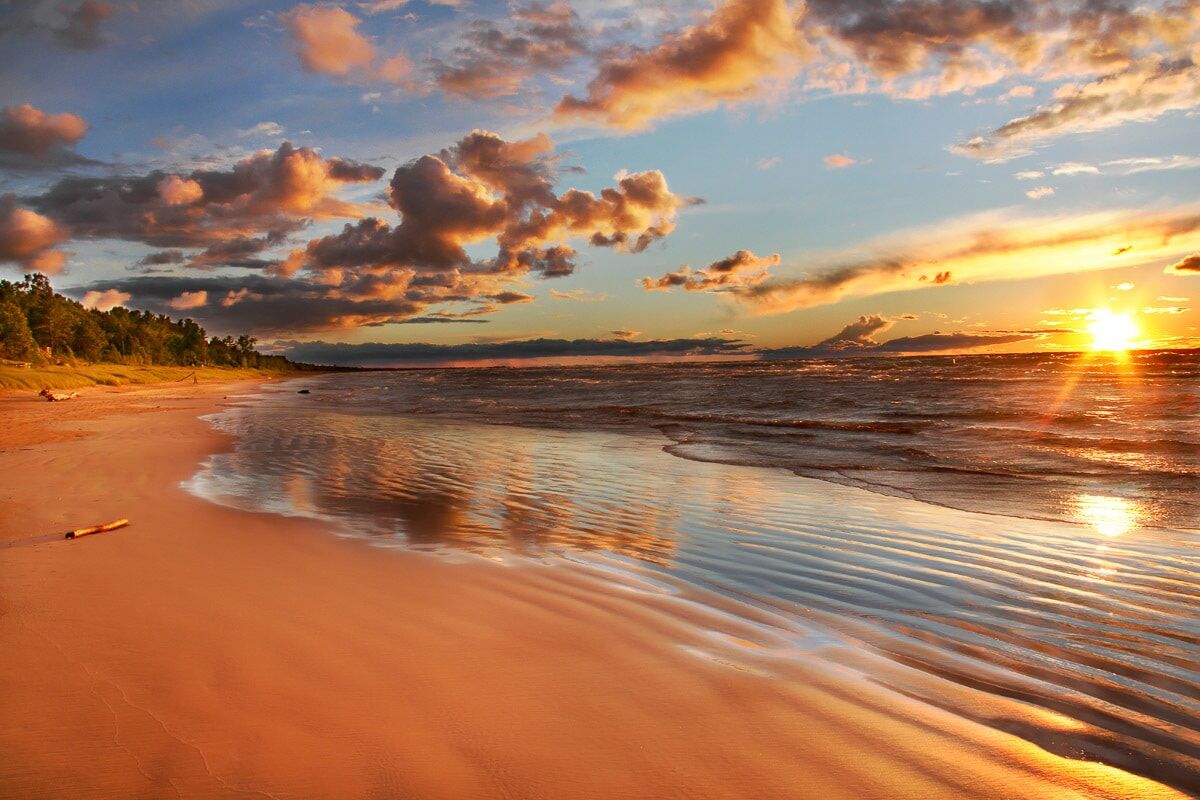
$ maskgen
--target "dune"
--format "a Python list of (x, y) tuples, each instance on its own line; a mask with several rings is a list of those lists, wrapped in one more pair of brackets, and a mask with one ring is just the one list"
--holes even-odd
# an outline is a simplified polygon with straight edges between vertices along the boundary
[[(239, 511), (205, 502), (180, 488), (203, 460), (228, 443), (203, 420), (246, 384), (85, 390), (78, 399), (53, 405), (21, 397), (0, 401), (0, 798), (268, 797), (273, 798), (722, 798), (1179, 797), (1176, 791), (1109, 766), (1063, 757), (1015, 736), (894, 691), (822, 651), (842, 647), (781, 618), (760, 610), (731, 615), (727, 602), (647, 576), (618, 581), (588, 564), (410, 553), (337, 537), (313, 521)], [(127, 516), (130, 527), (74, 541), (62, 539), (65, 530)]]

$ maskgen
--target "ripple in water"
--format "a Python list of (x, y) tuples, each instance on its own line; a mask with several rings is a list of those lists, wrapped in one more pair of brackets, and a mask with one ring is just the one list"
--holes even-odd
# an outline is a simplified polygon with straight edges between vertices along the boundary
[[(233, 451), (216, 456), (192, 483), (193, 490), (231, 505), (328, 519), (347, 533), (398, 546), (542, 555), (584, 552), (641, 565), (835, 630), (884, 654), (902, 669), (876, 679), (937, 706), (950, 703), (938, 680), (986, 693), (989, 705), (957, 704), (953, 710), (1068, 756), (1101, 760), (1186, 790), (1200, 786), (1200, 566), (1195, 531), (1162, 527), (1164, 516), (1181, 513), (1168, 492), (1141, 499), (1098, 480), (1056, 483), (1055, 514), (1068, 522), (967, 512), (796, 477), (788, 472), (720, 462), (754, 462), (716, 438), (668, 431), (667, 450), (693, 446), (684, 459), (663, 452), (663, 436), (648, 425), (615, 424), (601, 412), (593, 421), (537, 425), (538, 412), (505, 412), (503, 394), (533, 376), (502, 371), (484, 395), (482, 377), (444, 372), (334, 376), (310, 383), (315, 393), (300, 399), (288, 389), (218, 415), (216, 423), (237, 436)], [(861, 416), (822, 420), (817, 430), (865, 438), (876, 451), (904, 434)], [(968, 492), (973, 480), (987, 486), (1002, 457), (979, 457), (974, 472), (964, 467), (942, 477), (958, 495)], [(592, 386), (592, 406), (611, 400), (612, 386), (595, 389), (593, 369), (578, 375), (557, 372), (555, 386)], [(707, 389), (684, 384), (670, 402), (698, 404)], [(471, 395), (453, 380), (469, 382), (479, 395), (453, 412), (430, 410)], [(1136, 441), (1181, 440), (1195, 434), (1162, 428)], [(1196, 454), (1153, 467), (1186, 475)], [(772, 454), (772, 434), (751, 441), (751, 449)], [(624, 382), (662, 383), (630, 370)], [(787, 438), (812, 427), (777, 425)], [(464, 412), (507, 425), (468, 422)], [(865, 459), (848, 444), (839, 457)], [(1078, 418), (1058, 427), (1094, 428)], [(918, 482), (931, 485), (938, 476), (927, 471)], [(719, 437), (734, 437), (727, 421)], [(670, 425), (696, 426), (675, 416)], [(520, 402), (533, 408), (532, 390)], [(1020, 485), (1001, 480), (1008, 493)]]

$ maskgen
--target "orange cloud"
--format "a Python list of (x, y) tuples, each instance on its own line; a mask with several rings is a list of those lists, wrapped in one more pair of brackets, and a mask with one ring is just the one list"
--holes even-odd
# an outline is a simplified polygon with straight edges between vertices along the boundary
[(168, 307), (178, 310), (184, 310), (198, 308), (207, 305), (207, 292), (203, 290), (198, 291), (187, 291), (183, 292), (167, 303)]
[(363, 79), (399, 83), (406, 79), (411, 70), (411, 65), (403, 54), (381, 57), (370, 39), (358, 32), (359, 18), (342, 8), (334, 6), (299, 5), (289, 11), (280, 14), (280, 19), (292, 33), (298, 57), (306, 70), (345, 79), (353, 77)]
[(400, 224), (393, 227), (373, 217), (347, 227), (339, 234), (310, 242), (303, 254), (303, 265), (315, 271), (410, 268), (436, 271), (472, 266), (464, 246), (494, 237), (500, 247), (496, 259), (474, 266), (494, 273), (517, 274), (534, 271), (550, 276), (569, 274), (574, 268), (574, 249), (566, 243), (570, 238), (586, 238), (589, 244), (637, 253), (672, 231), (676, 212), (691, 201), (671, 192), (661, 172), (650, 171), (622, 176), (616, 187), (606, 188), (598, 195), (573, 188), (558, 196), (553, 190), (557, 161), (547, 154), (552, 144), (545, 135), (510, 143), (491, 133), (478, 130), (438, 155), (427, 155), (397, 169), (390, 184), (389, 203), (400, 213)]
[(343, 184), (378, 180), (383, 174), (383, 169), (339, 158), (325, 158), (309, 147), (297, 148), (285, 141), (276, 151), (263, 150), (239, 161), (229, 170), (197, 170), (185, 176), (152, 172), (143, 176), (66, 177), (29, 202), (38, 212), (69, 228), (76, 238), (110, 238), (141, 242), (155, 247), (204, 248), (262, 234), (276, 237), (301, 228), (312, 218), (362, 217), (365, 209), (332, 196)]
[(114, 289), (108, 289), (103, 291), (95, 290), (88, 291), (81, 297), (80, 302), (85, 308), (94, 309), (101, 311), (108, 311), (116, 307), (123, 305), (131, 299), (131, 294)]
[(176, 175), (170, 175), (158, 183), (157, 188), (160, 197), (169, 205), (181, 205), (193, 203), (203, 197), (203, 189), (198, 182), (188, 179), (183, 179)]
[(826, 166), (831, 169), (843, 169), (854, 165), (858, 163), (855, 159), (844, 154), (834, 154), (824, 157), (823, 161)]
[(0, 195), (0, 263), (7, 262), (15, 263), (25, 270), (52, 274), (60, 271), (65, 263), (65, 255), (51, 249), (66, 239), (67, 234), (64, 228), (51, 219), (28, 209), (17, 206), (15, 195)]
[(810, 274), (800, 277), (774, 277), (754, 285), (733, 287), (727, 295), (757, 313), (771, 314), (831, 303), (848, 296), (864, 296), (950, 283), (1016, 279), (1114, 267), (1114, 252), (1126, 246), (1118, 266), (1129, 267), (1177, 256), (1200, 248), (1200, 207), (1186, 206), (1156, 213), (1120, 210), (1076, 216), (1022, 217), (995, 213), (975, 216), (875, 242), (865, 247), (869, 254), (816, 257)]
[(727, 0), (702, 22), (668, 36), (651, 49), (632, 49), (601, 59), (597, 74), (588, 85), (586, 97), (565, 96), (556, 107), (558, 117), (594, 120), (620, 128), (635, 129), (647, 127), (655, 119), (681, 113), (691, 113), (760, 96), (766, 82), (772, 79), (786, 80), (796, 74), (802, 47), (793, 16), (784, 0)]
[(62, 166), (89, 162), (70, 149), (84, 137), (88, 130), (88, 125), (83, 118), (71, 113), (49, 114), (28, 104), (0, 108), (0, 166), (22, 169), (32, 169)]

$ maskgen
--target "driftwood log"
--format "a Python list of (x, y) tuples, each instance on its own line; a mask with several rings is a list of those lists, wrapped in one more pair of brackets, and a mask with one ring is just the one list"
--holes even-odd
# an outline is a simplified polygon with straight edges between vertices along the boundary
[(65, 538), (69, 540), (89, 535), (113, 530), (124, 527), (130, 524), (129, 519), (122, 519), (111, 522), (66, 532)]
[(64, 401), (78, 397), (78, 392), (55, 392), (48, 388), (44, 388), (38, 395), (51, 402)]

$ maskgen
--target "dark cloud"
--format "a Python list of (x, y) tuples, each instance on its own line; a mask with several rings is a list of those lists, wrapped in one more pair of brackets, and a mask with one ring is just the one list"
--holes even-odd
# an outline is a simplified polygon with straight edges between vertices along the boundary
[[(557, 196), (552, 187), (558, 176), (557, 160), (550, 155), (553, 144), (545, 135), (510, 143), (491, 133), (478, 130), (437, 155), (425, 155), (395, 170), (387, 198), (401, 218), (395, 227), (373, 217), (345, 227), (341, 233), (309, 242), (304, 251), (296, 251), (293, 267), (318, 272), (409, 269), (422, 270), (470, 269), (474, 271), (515, 275), (535, 271), (549, 277), (573, 272), (575, 251), (565, 241), (573, 237), (585, 238), (590, 244), (638, 252), (673, 230), (676, 212), (692, 201), (671, 193), (661, 172), (651, 171), (620, 176), (617, 186), (604, 189), (599, 196), (572, 188)], [(494, 237), (499, 247), (496, 258), (476, 264), (468, 255), (465, 246)]]
[(454, 50), (449, 59), (432, 62), (434, 82), (444, 93), (472, 99), (514, 95), (532, 76), (560, 69), (587, 51), (585, 33), (575, 12), (564, 2), (531, 3), (517, 7), (510, 12), (507, 22), (502, 25), (489, 20), (474, 20), (463, 36), (464, 41)]
[(0, 108), (0, 170), (29, 171), (98, 164), (74, 152), (73, 147), (88, 132), (88, 125), (81, 117), (70, 113), (49, 114), (28, 104)]
[(712, 263), (702, 270), (693, 271), (689, 264), (655, 279), (647, 277), (642, 279), (641, 286), (648, 291), (682, 288), (688, 291), (720, 291), (732, 288), (753, 286), (767, 279), (770, 267), (780, 264), (780, 255), (776, 254), (766, 257), (759, 257), (749, 250), (740, 250), (732, 255)]
[(868, 351), (883, 353), (917, 353), (976, 348), (1031, 340), (1039, 338), (1039, 334), (1031, 333), (1013, 333), (979, 334), (958, 332), (954, 333), (933, 332), (929, 334), (906, 337), (899, 337), (880, 344)]
[(102, 23), (114, 12), (110, 4), (96, 0), (84, 0), (74, 8), (64, 6), (65, 25), (54, 30), (58, 42), (68, 48), (83, 50), (97, 49), (105, 45), (108, 40), (101, 30)]
[(911, 354), (971, 349), (1038, 339), (1047, 334), (1061, 331), (1036, 331), (971, 333), (959, 332), (948, 333), (938, 332), (914, 336), (899, 337), (883, 342), (876, 341), (872, 336), (891, 328), (895, 321), (878, 315), (863, 315), (843, 328), (840, 332), (815, 345), (772, 349), (759, 351), (761, 358), (769, 360), (812, 358), (828, 358), (881, 355)]
[(108, 44), (110, 39), (102, 29), (103, 24), (112, 14), (113, 8), (110, 4), (96, 0), (85, 0), (75, 3), (58, 0), (10, 0), (0, 4), (0, 36), (26, 36), (32, 33), (49, 34), (51, 41), (64, 48), (79, 50), (93, 50)]
[[(190, 315), (216, 331), (266, 333), (311, 332), (404, 323), (418, 317), (447, 321), (471, 319), (493, 313), (505, 306), (530, 302), (533, 296), (519, 292), (495, 288), (494, 283), (454, 271), (436, 275), (434, 281), (416, 279), (410, 274), (369, 274), (334, 285), (298, 277), (286, 278), (263, 274), (237, 275), (144, 275), (66, 288), (68, 295), (79, 297), (91, 292), (118, 291), (130, 296), (130, 306), (167, 314), (180, 297), (206, 297), (206, 304), (189, 309)], [(429, 313), (429, 307), (440, 304), (452, 307)]]
[(183, 250), (171, 250), (155, 251), (144, 256), (138, 263), (143, 266), (161, 266), (175, 264), (182, 264), (187, 260)]
[(1186, 257), (1169, 266), (1166, 271), (1171, 273), (1182, 274), (1196, 274), (1200, 275), (1200, 252)]
[(817, 344), (816, 348), (827, 348), (839, 350), (844, 350), (868, 347), (877, 347), (878, 343), (872, 337), (876, 334), (890, 329), (895, 322), (879, 315), (862, 315), (856, 320), (848, 324), (839, 332)]
[(963, 61), (972, 45), (984, 44), (1018, 58), (1026, 55), (1035, 45), (1031, 32), (1035, 26), (1038, 3), (1021, 0), (990, 0), (986, 2), (962, 0), (809, 0), (809, 24), (847, 45), (860, 62), (879, 74), (888, 77), (910, 74), (926, 68), (934, 58), (953, 63)]
[(415, 364), (436, 364), (462, 362), (519, 360), (539, 358), (618, 357), (743, 355), (747, 348), (746, 344), (736, 340), (715, 337), (667, 340), (633, 341), (626, 339), (538, 339), (496, 342), (484, 342), (448, 345), (423, 343), (376, 343), (356, 344), (317, 342), (296, 342), (283, 352), (290, 358), (307, 363), (330, 364), (353, 366), (397, 366)]
[(382, 177), (383, 169), (341, 159), (324, 159), (314, 149), (284, 143), (275, 151), (262, 151), (246, 158), (226, 170), (196, 170), (184, 176), (158, 171), (143, 175), (107, 177), (69, 177), (59, 180), (41, 195), (29, 199), (31, 206), (70, 230), (74, 238), (121, 239), (167, 248), (203, 248), (261, 234), (275, 237), (303, 226), (309, 218), (362, 217), (362, 208), (331, 196), (343, 183), (370, 181)]

